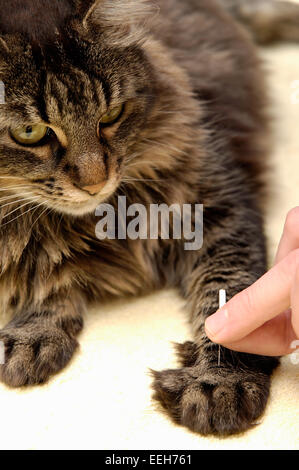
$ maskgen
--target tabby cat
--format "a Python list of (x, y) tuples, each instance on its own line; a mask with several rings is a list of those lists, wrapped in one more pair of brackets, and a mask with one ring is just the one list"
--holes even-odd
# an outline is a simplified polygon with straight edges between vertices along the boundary
[[(186, 301), (194, 340), (178, 346), (180, 369), (153, 372), (155, 397), (175, 421), (199, 433), (226, 435), (246, 430), (254, 424), (265, 408), (269, 393), (271, 373), (278, 364), (278, 359), (222, 350), (220, 366), (218, 362), (218, 347), (205, 336), (204, 320), (217, 309), (218, 289), (226, 289), (228, 298), (252, 284), (266, 270), (266, 254), (260, 203), (261, 176), (268, 149), (265, 87), (253, 40), (241, 23), (246, 24), (259, 42), (286, 39), (299, 40), (299, 8), (292, 3), (267, 0), (46, 0), (0, 0), (0, 80), (5, 84), (5, 104), (0, 105), (0, 209), (1, 311), (11, 317), (0, 333), (0, 340), (5, 344), (5, 363), (0, 366), (2, 382), (14, 387), (43, 383), (68, 363), (78, 346), (77, 337), (82, 329), (84, 313), (89, 304), (121, 296), (135, 296), (163, 287), (176, 286)], [(184, 240), (98, 240), (95, 235), (95, 209), (103, 200), (115, 206), (120, 195), (125, 195), (129, 204), (204, 204), (204, 244), (200, 251), (184, 251)]]

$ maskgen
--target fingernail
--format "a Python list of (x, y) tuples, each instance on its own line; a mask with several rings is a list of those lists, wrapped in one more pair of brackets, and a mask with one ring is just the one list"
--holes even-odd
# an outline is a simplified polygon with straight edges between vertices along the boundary
[(214, 337), (218, 335), (220, 332), (226, 325), (228, 321), (228, 310), (225, 308), (219, 310), (214, 314), (207, 319), (205, 323), (206, 330)]

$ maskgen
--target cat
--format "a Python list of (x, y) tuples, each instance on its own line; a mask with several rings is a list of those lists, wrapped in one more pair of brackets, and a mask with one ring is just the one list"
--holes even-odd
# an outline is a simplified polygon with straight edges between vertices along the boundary
[[(264, 411), (269, 394), (271, 374), (278, 364), (278, 358), (238, 353), (222, 348), (220, 366), (218, 362), (218, 346), (206, 338), (204, 320), (218, 309), (218, 289), (226, 289), (228, 299), (250, 285), (266, 271), (266, 253), (261, 204), (264, 170), (268, 152), (268, 126), (266, 88), (256, 49), (250, 34), (259, 42), (299, 39), (299, 7), (283, 2), (238, 0), (32, 0), (0, 1), (0, 79), (5, 86), (5, 103), (0, 106), (0, 255), (1, 265), (0, 292), (1, 312), (11, 317), (0, 333), (5, 349), (5, 363), (0, 366), (0, 379), (11, 388), (42, 383), (66, 366), (76, 350), (86, 308), (93, 302), (101, 303), (115, 297), (140, 295), (163, 287), (176, 286), (186, 301), (186, 310), (190, 316), (193, 340), (177, 346), (180, 369), (152, 372), (155, 397), (174, 421), (200, 434), (228, 435), (249, 429)], [(116, 207), (118, 196), (126, 196), (128, 204), (204, 204), (204, 244), (199, 251), (184, 251), (184, 240), (100, 240), (95, 236), (96, 208), (103, 201)], [(257, 18), (263, 18), (263, 28)]]

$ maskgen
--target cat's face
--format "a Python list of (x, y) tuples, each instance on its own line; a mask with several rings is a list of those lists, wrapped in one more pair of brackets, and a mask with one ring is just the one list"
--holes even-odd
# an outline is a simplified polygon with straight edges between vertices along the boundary
[[(73, 16), (62, 29), (48, 31), (41, 31), (42, 45), (37, 40), (39, 26), (51, 24), (50, 11), (40, 10), (38, 15), (29, 15), (29, 25), (17, 16), (9, 25), (10, 30), (1, 33), (8, 23), (0, 15), (0, 79), (5, 85), (5, 104), (0, 105), (0, 191), (10, 190), (18, 199), (25, 206), (34, 203), (43, 207), (74, 215), (82, 215), (93, 212), (99, 203), (109, 198), (118, 188), (136, 181), (159, 178), (161, 171), (167, 174), (179, 165), (184, 166), (188, 156), (186, 144), (193, 139), (192, 122), (198, 122), (198, 110), (192, 97), (185, 74), (174, 62), (166, 49), (143, 30), (147, 12), (145, 0), (87, 0), (75, 0), (79, 4), (89, 4), (90, 8), (85, 11), (83, 17)], [(27, 28), (33, 28), (33, 39), (26, 39)], [(169, 187), (167, 193), (175, 193), (176, 188)], [(156, 189), (157, 193), (166, 190), (162, 183), (161, 188)], [(52, 0), (49, 5), (55, 6), (59, 0)], [(39, 15), (44, 15), (42, 21), (38, 22)], [(13, 0), (22, 6), (23, 1)], [(38, 0), (33, 5), (44, 4)], [(52, 22), (58, 23), (55, 15)], [(45, 15), (50, 17), (45, 23)]]
[(6, 38), (7, 51), (3, 53), (6, 59), (0, 74), (1, 80), (5, 83), (6, 103), (0, 106), (0, 155), (1, 187), (11, 187), (21, 196), (61, 211), (77, 215), (93, 211), (98, 204), (109, 197), (120, 183), (127, 162), (132, 156), (134, 143), (146, 125), (155, 100), (151, 67), (139, 47), (109, 48), (96, 42), (85, 42), (73, 31), (73, 37), (68, 36), (67, 42), (58, 49), (54, 47), (45, 50), (49, 57), (43, 58), (37, 50), (19, 40)]

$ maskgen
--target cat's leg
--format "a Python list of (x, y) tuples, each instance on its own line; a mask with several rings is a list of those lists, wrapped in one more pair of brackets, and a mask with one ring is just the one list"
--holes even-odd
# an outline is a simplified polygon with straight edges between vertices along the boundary
[[(153, 372), (155, 396), (175, 421), (186, 426), (192, 430), (204, 434), (227, 435), (243, 431), (252, 426), (264, 411), (269, 394), (271, 373), (278, 364), (278, 359), (234, 352), (212, 343), (206, 336), (204, 326), (206, 318), (218, 309), (218, 295), (220, 289), (226, 289), (228, 299), (254, 282), (265, 271), (265, 262), (263, 233), (260, 218), (254, 212), (244, 207), (240, 212), (240, 216), (230, 217), (219, 221), (221, 210), (212, 215), (212, 209), (206, 211), (205, 220), (209, 226), (212, 219), (217, 226), (217, 219), (220, 223), (214, 233), (205, 237), (204, 250), (197, 260), (193, 259), (190, 274), (186, 276), (182, 282), (182, 289), (191, 311), (191, 322), (195, 340), (178, 346), (181, 368), (176, 370), (167, 370), (160, 372)], [(190, 269), (189, 262), (185, 272)]]
[(291, 1), (267, 0), (216, 0), (222, 5), (238, 20), (251, 30), (256, 40), (261, 43), (269, 43), (273, 41), (299, 41), (299, 5)]
[(70, 360), (78, 345), (76, 337), (83, 327), (82, 315), (84, 308), (84, 303), (76, 293), (69, 292), (67, 296), (64, 292), (43, 303), (42, 307), (30, 308), (18, 315), (0, 331), (0, 341), (4, 342), (5, 356), (4, 364), (0, 366), (0, 379), (8, 385), (16, 387), (26, 385), (43, 383), (53, 374), (61, 370)]

